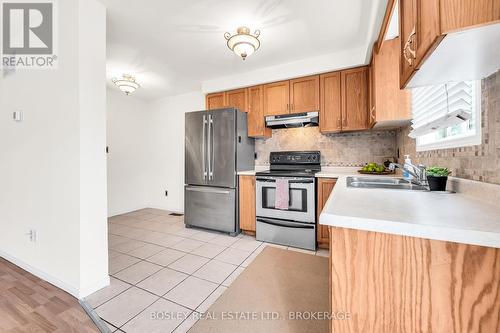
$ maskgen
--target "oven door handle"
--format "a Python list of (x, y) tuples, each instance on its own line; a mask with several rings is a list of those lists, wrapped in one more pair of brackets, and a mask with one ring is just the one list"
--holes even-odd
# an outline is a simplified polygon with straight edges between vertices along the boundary
[(282, 221), (272, 219), (257, 218), (257, 221), (263, 223), (272, 225), (276, 226), (292, 228), (301, 229), (314, 229), (314, 223), (308, 224), (301, 224)]

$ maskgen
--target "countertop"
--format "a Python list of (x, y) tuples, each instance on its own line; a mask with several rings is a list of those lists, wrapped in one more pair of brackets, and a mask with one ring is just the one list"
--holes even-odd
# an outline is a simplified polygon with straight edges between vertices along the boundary
[[(445, 241), (500, 248), (500, 206), (487, 203), (459, 193), (445, 194), (434, 192), (426, 192), (384, 189), (347, 188), (346, 183), (347, 176), (361, 176), (357, 173), (358, 167), (322, 167), (322, 170), (314, 175), (318, 178), (338, 178), (337, 182), (321, 214), (319, 223), (323, 225), (340, 227)], [(253, 170), (238, 172), (239, 175), (255, 175), (256, 171), (267, 170), (268, 166), (258, 166)]]
[[(452, 194), (445, 194), (434, 192), (426, 192), (384, 189), (347, 188), (346, 183), (347, 175), (339, 175), (337, 182), (321, 214), (319, 223), (323, 225), (386, 233), (437, 240), (500, 248), (500, 207), (486, 203), (458, 193)], [(327, 174), (333, 177), (335, 173)]]

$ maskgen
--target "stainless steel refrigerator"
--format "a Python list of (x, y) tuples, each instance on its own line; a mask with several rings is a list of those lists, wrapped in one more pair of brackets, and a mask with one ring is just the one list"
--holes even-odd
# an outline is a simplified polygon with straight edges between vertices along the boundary
[(254, 139), (247, 137), (247, 114), (233, 108), (191, 112), (185, 114), (185, 194), (184, 198), (185, 222), (186, 227), (198, 227), (225, 232), (235, 235), (239, 233), (238, 181), (237, 175), (238, 171), (254, 169)]

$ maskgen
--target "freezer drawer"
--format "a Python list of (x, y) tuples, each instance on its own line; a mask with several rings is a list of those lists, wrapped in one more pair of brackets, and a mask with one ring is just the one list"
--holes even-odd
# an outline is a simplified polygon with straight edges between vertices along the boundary
[(202, 186), (188, 186), (185, 186), (185, 217), (184, 221), (187, 226), (200, 227), (230, 233), (236, 233), (237, 229), (236, 210), (236, 190), (232, 188), (222, 188)]
[(257, 217), (256, 224), (256, 240), (263, 241), (288, 246), (296, 247), (311, 250), (316, 250), (316, 227), (315, 223), (304, 223)]

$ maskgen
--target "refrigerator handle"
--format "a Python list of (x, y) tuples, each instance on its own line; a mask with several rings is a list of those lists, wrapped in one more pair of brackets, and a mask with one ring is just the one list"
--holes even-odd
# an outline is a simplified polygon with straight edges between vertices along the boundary
[(203, 176), (203, 180), (206, 180), (207, 176), (206, 161), (206, 132), (207, 120), (206, 115), (203, 115), (202, 137), (202, 162)]
[(209, 160), (208, 165), (209, 163), (209, 169), (208, 173), (209, 177), (209, 181), (214, 179), (213, 167), (214, 153), (213, 141), (214, 141), (213, 135), (214, 137), (214, 130), (213, 126), (214, 122), (213, 119), (213, 115), (210, 114), (208, 117), (209, 117), (208, 132), (209, 141), (208, 145), (209, 149), (208, 156), (209, 156)]
[(207, 148), (207, 152), (208, 174), (208, 180), (211, 180), (211, 173), (212, 175), (211, 168), (211, 116), (209, 113), (208, 118), (208, 133), (207, 137), (208, 139)]

